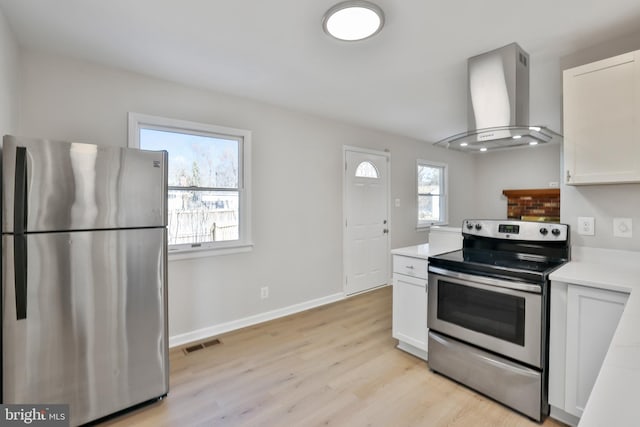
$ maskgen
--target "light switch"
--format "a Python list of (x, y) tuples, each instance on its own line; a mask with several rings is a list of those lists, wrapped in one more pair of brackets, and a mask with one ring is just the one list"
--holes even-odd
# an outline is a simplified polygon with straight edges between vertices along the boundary
[(613, 235), (617, 237), (632, 238), (632, 218), (613, 218)]

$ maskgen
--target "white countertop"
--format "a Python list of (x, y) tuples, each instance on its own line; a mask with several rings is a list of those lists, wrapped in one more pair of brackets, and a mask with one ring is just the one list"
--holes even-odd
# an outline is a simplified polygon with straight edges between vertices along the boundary
[(640, 422), (640, 327), (640, 252), (636, 252), (580, 247), (572, 247), (572, 260), (551, 274), (551, 280), (630, 293), (627, 303), (580, 421), (579, 427), (603, 426), (637, 426)]
[(413, 246), (399, 248), (391, 250), (392, 255), (400, 255), (424, 259), (428, 259), (429, 255), (429, 243), (422, 244)]
[(427, 260), (430, 256), (458, 249), (462, 247), (462, 236), (460, 227), (436, 226), (431, 226), (429, 233), (429, 243), (393, 249), (391, 253), (395, 255), (400, 255), (423, 259)]

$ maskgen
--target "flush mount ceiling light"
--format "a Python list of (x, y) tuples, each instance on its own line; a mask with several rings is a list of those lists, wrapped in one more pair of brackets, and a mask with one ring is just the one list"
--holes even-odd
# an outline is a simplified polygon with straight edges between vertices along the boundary
[(323, 28), (326, 33), (337, 39), (345, 41), (356, 41), (368, 38), (378, 33), (382, 28), (384, 24), (384, 14), (381, 8), (371, 2), (370, 1), (345, 1), (335, 5), (326, 12), (323, 19)]

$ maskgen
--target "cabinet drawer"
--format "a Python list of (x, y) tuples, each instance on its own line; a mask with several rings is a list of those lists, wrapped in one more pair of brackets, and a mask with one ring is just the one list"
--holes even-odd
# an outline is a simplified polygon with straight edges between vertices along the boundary
[(410, 257), (398, 255), (394, 255), (393, 260), (393, 272), (419, 278), (427, 279), (427, 269), (428, 261), (424, 259)]

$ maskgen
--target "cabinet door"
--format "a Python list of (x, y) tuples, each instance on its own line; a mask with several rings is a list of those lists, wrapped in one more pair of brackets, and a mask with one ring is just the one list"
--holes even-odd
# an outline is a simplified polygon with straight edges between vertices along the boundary
[(399, 274), (393, 274), (393, 337), (401, 341), (411, 345), (421, 350), (427, 351), (427, 292), (426, 294), (427, 281)]
[(563, 74), (565, 182), (570, 185), (606, 183), (640, 182), (640, 73), (640, 52), (633, 52), (567, 70)]
[(551, 294), (550, 309), (549, 356), (549, 362), (548, 399), (550, 404), (560, 409), (564, 410), (565, 406), (566, 365), (567, 309), (567, 296), (569, 284), (552, 280), (550, 290)]
[(628, 294), (617, 292), (579, 286), (569, 285), (567, 293), (566, 378), (566, 388), (565, 405), (566, 411), (576, 416), (581, 416), (605, 357), (628, 298)]

